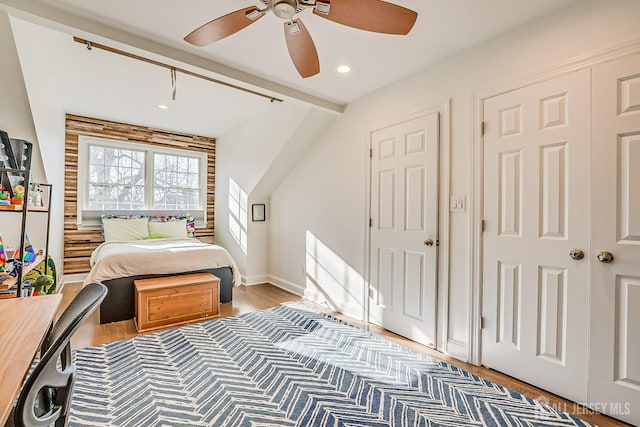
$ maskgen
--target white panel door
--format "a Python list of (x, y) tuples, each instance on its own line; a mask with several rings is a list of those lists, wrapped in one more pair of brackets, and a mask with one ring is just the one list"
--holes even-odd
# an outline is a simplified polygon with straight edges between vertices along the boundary
[[(483, 299), (482, 364), (576, 401), (584, 401), (586, 397), (589, 271), (589, 119), (589, 70), (584, 70), (488, 99), (484, 103), (484, 118), (486, 125), (484, 140), (484, 208), (485, 230), (483, 237)], [(570, 254), (575, 248), (587, 254), (583, 259), (573, 259)]]
[[(592, 105), (593, 119), (592, 190), (592, 244), (591, 327), (591, 353), (588, 394), (588, 400), (592, 408), (640, 426), (640, 54), (598, 65), (593, 68)], [(609, 263), (598, 261), (597, 254), (602, 251), (610, 252), (614, 259)]]
[(439, 114), (433, 113), (374, 132), (371, 137), (371, 216), (370, 261), (370, 321), (394, 332), (431, 347), (436, 345), (436, 309), (437, 245)]

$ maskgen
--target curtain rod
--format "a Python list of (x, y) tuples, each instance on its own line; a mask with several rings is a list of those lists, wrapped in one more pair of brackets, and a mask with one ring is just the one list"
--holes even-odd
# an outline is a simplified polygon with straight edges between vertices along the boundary
[(73, 36), (74, 41), (85, 45), (89, 48), (96, 48), (137, 60), (178, 72), (194, 77), (235, 89), (268, 99), (272, 102), (283, 102), (283, 100), (264, 93), (259, 92), (213, 78), (184, 69), (170, 65), (121, 50), (84, 39)]

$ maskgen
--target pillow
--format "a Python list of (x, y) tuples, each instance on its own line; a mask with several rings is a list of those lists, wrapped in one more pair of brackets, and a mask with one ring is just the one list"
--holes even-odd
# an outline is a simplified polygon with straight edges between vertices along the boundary
[(187, 237), (187, 222), (186, 218), (163, 222), (157, 221), (149, 221), (148, 226), (149, 233), (150, 235), (166, 237), (166, 238), (181, 237)]
[(101, 219), (100, 223), (101, 229), (101, 235), (102, 241), (105, 241), (104, 222), (105, 220), (116, 219), (148, 219), (146, 215), (138, 214), (105, 214), (101, 215)]
[(163, 238), (165, 237), (161, 235), (157, 235), (153, 234), (155, 235), (150, 234), (145, 240), (158, 239)]
[(148, 218), (144, 217), (134, 217), (130, 218), (124, 217), (103, 217), (102, 220), (103, 233), (105, 242), (142, 240), (149, 236), (148, 222)]
[[(162, 215), (151, 217), (149, 219), (149, 223), (161, 223), (177, 221), (184, 225), (186, 232), (186, 237), (190, 237), (195, 237), (195, 219), (188, 214), (173, 215), (161, 216)], [(182, 233), (180, 236), (170, 236), (173, 237), (185, 237)], [(156, 234), (151, 231), (150, 232), (152, 234)]]

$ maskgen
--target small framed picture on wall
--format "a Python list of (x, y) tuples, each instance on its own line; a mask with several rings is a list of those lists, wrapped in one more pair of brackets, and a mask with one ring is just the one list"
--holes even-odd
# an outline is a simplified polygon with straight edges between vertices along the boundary
[(252, 204), (252, 221), (254, 222), (258, 222), (265, 221), (266, 219), (265, 208), (265, 204)]

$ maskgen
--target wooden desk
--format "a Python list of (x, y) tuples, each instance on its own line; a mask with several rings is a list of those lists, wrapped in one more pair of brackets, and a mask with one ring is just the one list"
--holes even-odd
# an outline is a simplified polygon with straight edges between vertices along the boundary
[(11, 412), (13, 404), (19, 393), (22, 384), (35, 356), (39, 349), (62, 299), (61, 294), (0, 300), (0, 426), (4, 426)]

